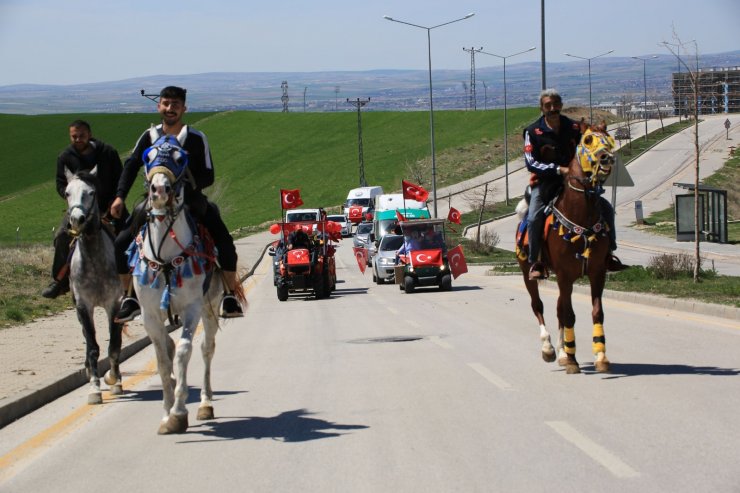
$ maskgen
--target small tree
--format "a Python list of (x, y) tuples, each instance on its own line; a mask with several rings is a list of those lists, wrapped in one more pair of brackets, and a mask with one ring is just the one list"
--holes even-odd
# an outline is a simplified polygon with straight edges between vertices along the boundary
[[(699, 273), (701, 269), (700, 246), (699, 209), (699, 186), (700, 154), (698, 134), (699, 112), (699, 70), (698, 47), (697, 41), (691, 41), (694, 45), (694, 51), (695, 65), (692, 69), (679, 55), (680, 48), (684, 48), (684, 52), (687, 53), (686, 46), (673, 29), (673, 38), (677, 43), (668, 43), (666, 42), (660, 43), (665, 47), (677, 58), (680, 65), (686, 68), (692, 92), (693, 99), (691, 103), (692, 108), (688, 109), (693, 114), (694, 120), (694, 139), (695, 161), (694, 198), (694, 230), (695, 248), (694, 271), (694, 282), (699, 282)], [(676, 51), (672, 48), (676, 46)]]

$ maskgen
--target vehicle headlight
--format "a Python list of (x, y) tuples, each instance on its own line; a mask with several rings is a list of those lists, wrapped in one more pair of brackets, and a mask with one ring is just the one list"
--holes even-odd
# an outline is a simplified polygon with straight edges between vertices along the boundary
[(389, 265), (393, 265), (395, 260), (387, 257), (383, 257), (379, 259), (378, 260), (379, 265), (387, 266)]

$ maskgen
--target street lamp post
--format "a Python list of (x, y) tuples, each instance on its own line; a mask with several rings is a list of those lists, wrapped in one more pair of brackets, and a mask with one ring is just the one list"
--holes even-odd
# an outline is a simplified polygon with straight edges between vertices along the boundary
[(507, 96), (506, 73), (506, 59), (515, 56), (531, 51), (535, 50), (537, 47), (530, 47), (529, 49), (509, 55), (503, 56), (483, 51), (480, 51), (480, 53), (503, 59), (503, 74), (504, 96), (504, 143), (505, 165), (505, 201), (506, 205), (509, 205), (509, 194), (508, 161), (508, 134), (507, 111)]
[(430, 34), (431, 30), (450, 24), (467, 19), (475, 15), (474, 13), (469, 13), (463, 17), (430, 27), (423, 26), (404, 21), (398, 20), (386, 15), (382, 16), (387, 20), (427, 30), (428, 58), (429, 96), (430, 116), (430, 135), (431, 147), (432, 169), (432, 184), (433, 208), (434, 218), (438, 218), (437, 211), (436, 176), (436, 163), (434, 133), (433, 102), (432, 79), (431, 50), (431, 38)]
[(636, 56), (630, 57), (634, 59), (643, 61), (643, 70), (644, 92), (644, 104), (643, 111), (644, 109), (645, 129), (645, 142), (649, 141), (648, 140), (648, 135), (647, 112), (647, 104), (646, 81), (646, 61), (649, 59), (653, 59), (658, 57), (654, 55), (648, 58), (642, 58)]
[(588, 61), (588, 68), (589, 90), (589, 97), (590, 119), (590, 124), (593, 124), (592, 96), (591, 83), (591, 60), (608, 54), (613, 53), (614, 49), (609, 51), (589, 58), (571, 54), (565, 53), (566, 56), (572, 57)]

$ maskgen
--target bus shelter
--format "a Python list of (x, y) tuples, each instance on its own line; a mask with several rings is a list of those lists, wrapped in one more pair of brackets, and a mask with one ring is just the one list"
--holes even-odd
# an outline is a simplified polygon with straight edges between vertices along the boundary
[[(699, 211), (699, 239), (704, 241), (720, 243), (728, 243), (727, 191), (700, 184), (698, 189)], [(690, 193), (676, 195), (675, 206), (676, 230), (676, 241), (694, 241), (695, 235), (694, 207), (695, 193), (695, 185), (686, 183), (672, 183), (677, 187), (689, 191)]]

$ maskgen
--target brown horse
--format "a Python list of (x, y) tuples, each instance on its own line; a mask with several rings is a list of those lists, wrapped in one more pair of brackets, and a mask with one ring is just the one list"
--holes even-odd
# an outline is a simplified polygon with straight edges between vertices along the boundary
[[(566, 373), (580, 373), (580, 368), (576, 359), (575, 320), (571, 297), (573, 284), (579, 277), (588, 276), (591, 289), (593, 332), (593, 349), (596, 371), (608, 372), (610, 363), (606, 357), (603, 324), (604, 316), (602, 304), (602, 297), (610, 252), (606, 223), (597, 202), (603, 192), (603, 183), (609, 175), (614, 161), (613, 153), (614, 141), (603, 125), (595, 127), (583, 127), (582, 137), (564, 180), (564, 187), (554, 202), (550, 216), (546, 221), (546, 230), (542, 248), (543, 260), (547, 268), (556, 275), (559, 292), (557, 304), (557, 315), (559, 328), (558, 349), (559, 364), (566, 367)], [(529, 280), (530, 265), (524, 248), (517, 248), (517, 257), (531, 301), (531, 306), (540, 326), (540, 337), (542, 341), (542, 357), (547, 362), (555, 361), (555, 351), (545, 324), (542, 301), (539, 294), (537, 280)], [(522, 204), (517, 209), (521, 215)]]

